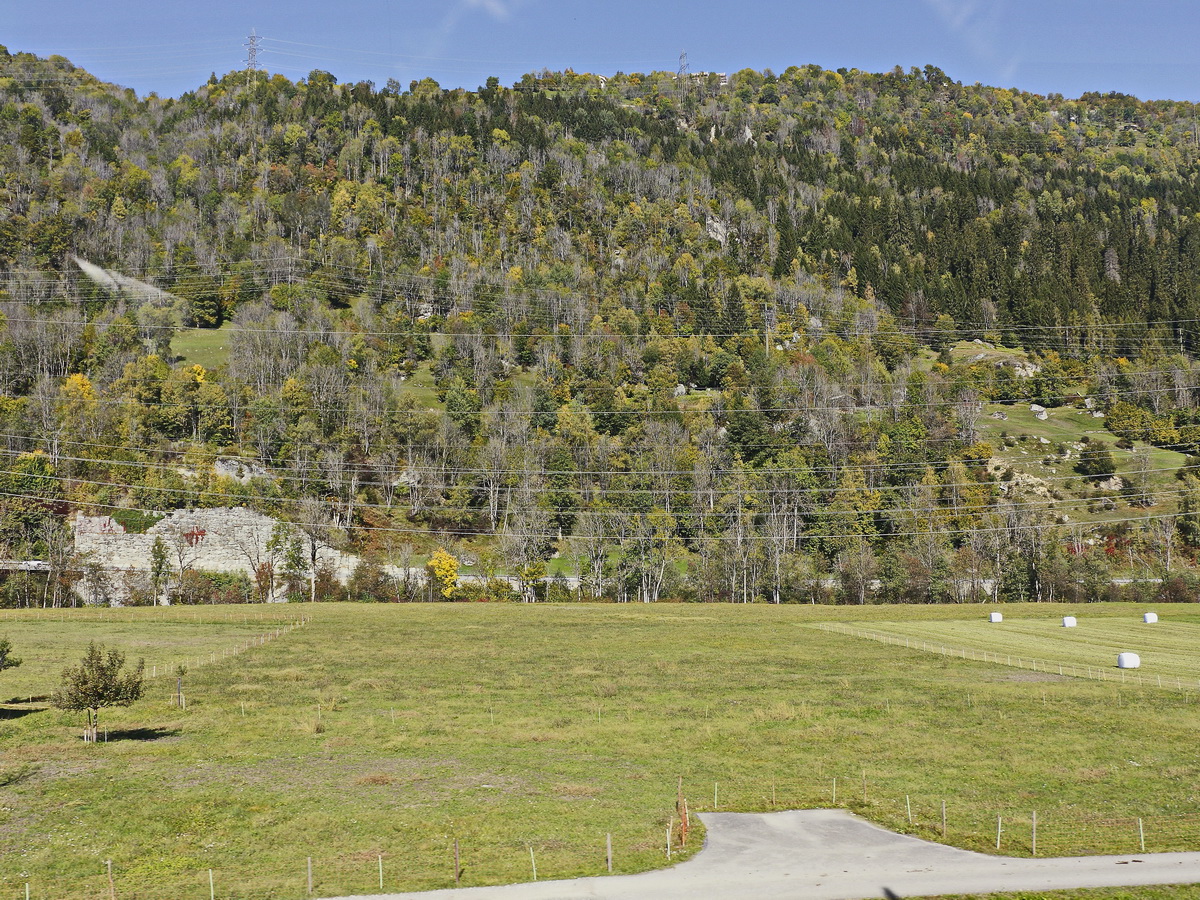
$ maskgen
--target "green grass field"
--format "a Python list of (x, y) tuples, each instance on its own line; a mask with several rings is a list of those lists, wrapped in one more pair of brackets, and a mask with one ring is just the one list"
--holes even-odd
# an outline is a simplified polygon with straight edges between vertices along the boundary
[[(1144, 624), (1140, 613), (1132, 609), (1123, 617), (1088, 616), (1089, 608), (1082, 609), (1075, 628), (1063, 628), (1061, 617), (1050, 617), (1043, 614), (1020, 618), (1010, 615), (1001, 623), (988, 623), (985, 613), (977, 612), (974, 618), (933, 623), (921, 621), (872, 622), (865, 630), (880, 637), (904, 643), (907, 648), (952, 655), (965, 650), (967, 658), (1005, 657), (1004, 664), (1053, 672), (1060, 667), (1070, 675), (1145, 684), (1200, 692), (1200, 623), (1193, 621), (1174, 621), (1173, 609), (1158, 624)], [(1140, 656), (1141, 668), (1123, 674), (1115, 668), (1118, 653), (1131, 650)]]
[(227, 323), (219, 328), (196, 328), (180, 329), (172, 340), (171, 349), (180, 359), (180, 365), (193, 365), (198, 364), (211, 371), (227, 361), (229, 354), (229, 342), (234, 327), (232, 323)]
[[(813, 626), (843, 622), (864, 629), (904, 629), (996, 646), (979, 607), (549, 606), (471, 604), (367, 606), (314, 606), (0, 613), (0, 630), (26, 665), (0, 675), (0, 698), (48, 694), (62, 665), (77, 659), (93, 638), (151, 659), (204, 658), (186, 677), (187, 711), (172, 705), (174, 678), (155, 679), (138, 705), (105, 713), (111, 742), (87, 746), (79, 740), (81, 717), (24, 701), (0, 705), (0, 899), (24, 897), (88, 898), (107, 895), (104, 861), (110, 859), (121, 898), (205, 898), (212, 868), (218, 897), (301, 899), (310, 855), (317, 895), (377, 892), (380, 856), (387, 890), (451, 887), (453, 843), (459, 841), (464, 886), (528, 880), (532, 847), (541, 879), (603, 873), (605, 834), (612, 833), (617, 872), (661, 866), (679, 778), (692, 810), (743, 810), (827, 806), (834, 801), (889, 827), (941, 840), (940, 803), (947, 802), (947, 842), (994, 853), (996, 815), (1005, 816), (1004, 854), (1029, 854), (1029, 815), (1037, 810), (1041, 854), (1137, 850), (1136, 819), (1145, 822), (1147, 850), (1200, 849), (1200, 765), (1194, 749), (1200, 713), (1198, 694), (1059, 677), (831, 633)], [(1139, 609), (1094, 605), (1005, 607), (1004, 630), (1053, 653), (1102, 652)], [(1167, 609), (1154, 634), (1172, 667), (1192, 671), (1186, 644), (1200, 632), (1200, 611)], [(249, 639), (301, 614), (311, 623), (244, 650)], [(1065, 611), (1080, 617), (1079, 633), (1063, 636), (1058, 624)]]
[(195, 670), (241, 651), (246, 645), (267, 632), (290, 625), (302, 617), (294, 608), (262, 606), (172, 609), (95, 609), (24, 611), (0, 610), (0, 637), (8, 637), (20, 651), (13, 654), (22, 659), (22, 666), (0, 674), (0, 699), (47, 695), (55, 685), (64, 666), (76, 664), (91, 639), (124, 650), (129, 660), (144, 659), (147, 677), (172, 677), (179, 664)]

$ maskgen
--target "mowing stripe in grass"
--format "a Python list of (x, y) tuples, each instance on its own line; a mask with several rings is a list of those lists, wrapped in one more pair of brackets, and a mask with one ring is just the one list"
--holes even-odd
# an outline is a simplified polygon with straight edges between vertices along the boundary
[[(1200, 627), (1186, 624), (1175, 625), (1172, 632), (1165, 629), (1149, 635), (1131, 636), (1128, 644), (1116, 644), (1112, 639), (1114, 628), (1109, 625), (1097, 639), (1078, 641), (1073, 633), (1059, 641), (1041, 636), (1037, 631), (1013, 629), (993, 639), (992, 625), (984, 626), (989, 633), (974, 633), (974, 622), (947, 627), (943, 623), (916, 625), (908, 623), (876, 623), (868, 630), (840, 623), (817, 623), (814, 628), (924, 652), (974, 661), (992, 663), (1054, 675), (1189, 692), (1200, 690), (1200, 679), (1195, 675), (1200, 659), (1192, 649), (1200, 644)], [(1151, 645), (1151, 650), (1139, 650), (1144, 662), (1173, 667), (1166, 671), (1147, 671), (1148, 665), (1137, 671), (1120, 670), (1112, 667), (1120, 648), (1129, 644), (1141, 647)], [(957, 645), (925, 637), (955, 633), (960, 639), (987, 642), (986, 647)], [(1027, 655), (1031, 649), (1051, 649), (1063, 654), (1056, 659), (1045, 659)], [(1092, 664), (1078, 663), (1079, 656), (1095, 660)], [(1024, 655), (1007, 652), (1018, 648)]]

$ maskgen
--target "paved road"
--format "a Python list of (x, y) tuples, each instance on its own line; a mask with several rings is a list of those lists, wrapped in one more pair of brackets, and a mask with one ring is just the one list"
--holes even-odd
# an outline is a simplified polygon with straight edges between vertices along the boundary
[(691, 900), (698, 897), (720, 897), (724, 900), (858, 900), (882, 897), (884, 886), (902, 896), (917, 896), (1092, 887), (1200, 883), (1200, 853), (1141, 854), (1124, 856), (1030, 859), (995, 857), (948, 847), (887, 831), (841, 810), (808, 810), (764, 814), (700, 813), (707, 830), (706, 846), (694, 858), (676, 867), (641, 874), (373, 896), (371, 900), (624, 900)]

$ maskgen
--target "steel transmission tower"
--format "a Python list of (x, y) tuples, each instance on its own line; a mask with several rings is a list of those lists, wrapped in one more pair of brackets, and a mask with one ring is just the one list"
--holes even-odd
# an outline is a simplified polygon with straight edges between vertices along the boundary
[(254, 28), (248, 37), (247, 41), (244, 45), (247, 49), (247, 55), (246, 70), (248, 74), (248, 81), (252, 81), (256, 83), (259, 67), (258, 62), (258, 52), (260, 48), (259, 39)]

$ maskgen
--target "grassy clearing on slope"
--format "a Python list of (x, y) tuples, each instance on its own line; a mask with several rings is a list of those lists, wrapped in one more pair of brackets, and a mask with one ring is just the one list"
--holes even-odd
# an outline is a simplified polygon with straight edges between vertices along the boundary
[(219, 328), (191, 328), (179, 330), (171, 342), (172, 352), (180, 358), (180, 364), (189, 365), (198, 364), (210, 371), (226, 363), (228, 359), (230, 342), (234, 326), (229, 322)]
[[(1034, 438), (1044, 438), (1052, 444), (1062, 442), (1077, 442), (1083, 434), (1106, 443), (1110, 446), (1117, 440), (1105, 428), (1103, 419), (1094, 418), (1089, 410), (1073, 407), (1056, 407), (1048, 410), (1048, 419), (1042, 420), (1038, 419), (1028, 403), (1007, 404), (989, 403), (984, 406), (985, 416), (979, 420), (979, 428), (984, 439), (992, 442), (999, 448), (1001, 432), (1014, 437), (1026, 434)], [(1004, 420), (990, 418), (993, 412), (1004, 412), (1008, 418)]]
[[(995, 458), (1015, 472), (1043, 480), (1045, 489), (1060, 502), (1056, 509), (1073, 522), (1102, 523), (1151, 516), (1175, 508), (1179, 483), (1174, 475), (1187, 459), (1183, 454), (1141, 443), (1128, 450), (1116, 448), (1116, 437), (1104, 429), (1104, 420), (1093, 418), (1089, 411), (1072, 407), (1052, 408), (1046, 420), (1038, 420), (1027, 404), (987, 404), (978, 427), (982, 438), (996, 447)], [(1094, 482), (1076, 473), (1084, 438), (1110, 449), (1115, 465), (1115, 472), (1139, 493), (1148, 491), (1151, 505), (1134, 504), (1118, 490), (1102, 489)], [(1139, 473), (1141, 453), (1147, 456), (1147, 471)], [(1003, 411), (1007, 420), (993, 419), (991, 414)]]
[(444, 403), (438, 399), (436, 386), (429, 363), (421, 363), (406, 380), (400, 393), (402, 397), (411, 397), (417, 408), (441, 410), (445, 409)]
[[(293, 898), (305, 896), (306, 857), (313, 857), (315, 893), (331, 895), (378, 890), (378, 856), (383, 855), (387, 890), (450, 887), (453, 841), (459, 840), (466, 885), (528, 880), (532, 847), (541, 879), (603, 873), (605, 834), (612, 832), (617, 872), (665, 864), (664, 837), (680, 776), (692, 810), (718, 809), (745, 811), (830, 805), (838, 778), (838, 803), (891, 827), (939, 839), (941, 800), (948, 802), (948, 842), (994, 852), (995, 815), (1005, 815), (1005, 853), (1029, 853), (1024, 816), (1039, 811), (1039, 852), (1121, 852), (1133, 849), (1130, 822), (1146, 816), (1148, 850), (1200, 848), (1200, 802), (1194, 740), (1200, 717), (1196, 696), (1146, 689), (1117, 706), (1113, 684), (1035, 679), (1005, 666), (950, 659), (820, 631), (810, 626), (823, 621), (896, 622), (897, 608), (721, 606), (446, 605), (305, 607), (312, 624), (191, 674), (187, 712), (170, 706), (170, 684), (152, 684), (144, 702), (107, 715), (112, 727), (141, 736), (89, 747), (78, 742), (78, 718), (50, 710), (13, 709), (0, 723), (0, 897), (15, 896), (29, 880), (36, 896), (87, 898), (107, 890), (102, 861), (112, 858), (120, 897), (203, 898), (213, 869), (219, 896)], [(903, 615), (939, 628), (980, 614), (973, 608), (906, 609)], [(1136, 615), (1132, 608), (1092, 605), (1071, 610), (1081, 617)], [(156, 609), (121, 611), (153, 631)], [(1, 622), (22, 655), (17, 614)], [(1055, 617), (1070, 607), (1030, 608)]]

